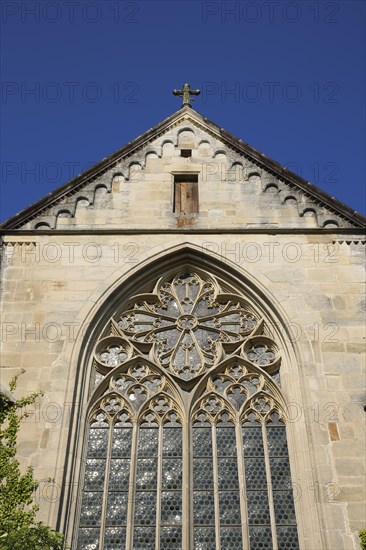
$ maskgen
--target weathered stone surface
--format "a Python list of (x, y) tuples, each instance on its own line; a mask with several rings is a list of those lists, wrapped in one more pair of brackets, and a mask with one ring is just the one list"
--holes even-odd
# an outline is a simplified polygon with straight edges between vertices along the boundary
[[(263, 313), (277, 339), (281, 357), (281, 390), (291, 413), (288, 424), (288, 437), (292, 476), (302, 489), (302, 497), (296, 505), (300, 534), (300, 547), (304, 550), (340, 550), (357, 548), (355, 530), (362, 528), (363, 490), (365, 442), (364, 383), (365, 342), (363, 284), (364, 274), (360, 260), (361, 254), (344, 241), (353, 239), (338, 232), (327, 234), (319, 229), (330, 214), (324, 206), (316, 205), (317, 217), (301, 215), (310, 199), (296, 190), (293, 204), (289, 187), (263, 168), (256, 176), (257, 167), (202, 126), (192, 122), (195, 139), (191, 160), (181, 158), (176, 145), (183, 121), (171, 129), (169, 143), (163, 143), (167, 136), (156, 136), (141, 150), (118, 162), (79, 191), (65, 198), (64, 207), (69, 213), (59, 214), (60, 205), (50, 205), (40, 217), (53, 228), (67, 230), (67, 234), (40, 235), (36, 230), (30, 235), (4, 235), (6, 262), (1, 266), (4, 292), (1, 313), (1, 382), (5, 383), (24, 366), (27, 372), (19, 381), (18, 394), (42, 389), (46, 392), (22, 427), (19, 449), (24, 465), (33, 463), (36, 477), (44, 480), (53, 476), (58, 489), (64, 481), (75, 484), (70, 515), (76, 514), (74, 506), (78, 492), (79, 471), (90, 381), (91, 363), (84, 353), (91, 351), (95, 342), (90, 342), (89, 330), (112, 315), (109, 309), (115, 292), (125, 300), (136, 280), (149, 279), (153, 259), (162, 261), (173, 248), (183, 256), (188, 249), (195, 252), (197, 268), (209, 271), (220, 265), (222, 279), (230, 275), (254, 295), (253, 301)], [(178, 217), (173, 211), (174, 172), (190, 172), (194, 165), (199, 173), (199, 214)], [(40, 500), (40, 518), (55, 524), (62, 502), (42, 496)], [(75, 473), (64, 469), (71, 447), (75, 453)], [(231, 167), (241, 161), (244, 174), (232, 178)], [(219, 149), (226, 151), (226, 162), (214, 156)], [(334, 502), (329, 502), (329, 491), (338, 486)], [(318, 234), (304, 234), (307, 227), (319, 228)], [(132, 161), (142, 165), (130, 174)], [(41, 219), (37, 218), (26, 225), (29, 230)], [(268, 183), (279, 187), (273, 193), (267, 188)], [(290, 229), (287, 234), (275, 230), (285, 226)], [(291, 233), (291, 228), (304, 230), (303, 234)], [(104, 233), (104, 229), (116, 229), (115, 234)], [(127, 230), (137, 230), (132, 234), (122, 234)], [(76, 235), (75, 229), (86, 231)], [(340, 238), (343, 244), (333, 245)]]
[(335, 462), (336, 469), (339, 475), (359, 476), (364, 474), (365, 468), (364, 464), (365, 460), (359, 460), (350, 458), (346, 460), (336, 459)]

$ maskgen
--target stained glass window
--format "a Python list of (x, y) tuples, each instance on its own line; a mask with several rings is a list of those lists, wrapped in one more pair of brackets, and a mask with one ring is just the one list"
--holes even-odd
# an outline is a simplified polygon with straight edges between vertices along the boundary
[(299, 548), (286, 435), (284, 408), (279, 386), (280, 355), (277, 344), (269, 335), (265, 320), (243, 295), (223, 291), (217, 279), (201, 273), (185, 272), (158, 282), (153, 292), (130, 299), (129, 307), (117, 312), (103, 332), (95, 348), (93, 367), (95, 375), (83, 468), (83, 489), (80, 498), (76, 550), (182, 550), (248, 550), (267, 549), (282, 550)]

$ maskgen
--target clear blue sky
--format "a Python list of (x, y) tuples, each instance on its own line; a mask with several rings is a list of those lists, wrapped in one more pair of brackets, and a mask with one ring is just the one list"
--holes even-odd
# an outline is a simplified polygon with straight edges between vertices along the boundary
[(277, 161), (300, 173), (305, 178), (361, 213), (365, 213), (365, 1), (244, 1), (240, 2), (192, 1), (68, 1), (4, 1), (1, 6), (2, 30), (2, 104), (1, 139), (2, 164), (0, 220), (4, 220), (27, 206), (164, 119), (180, 107), (180, 101), (170, 91), (186, 82), (203, 91), (193, 104), (197, 111)]

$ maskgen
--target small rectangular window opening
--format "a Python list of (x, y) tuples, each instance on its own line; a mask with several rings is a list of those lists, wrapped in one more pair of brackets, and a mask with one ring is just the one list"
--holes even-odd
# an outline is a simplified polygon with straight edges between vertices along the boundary
[(187, 158), (192, 156), (192, 150), (190, 149), (181, 149), (181, 157)]
[(174, 176), (174, 213), (186, 214), (199, 212), (198, 195), (198, 174), (180, 174)]

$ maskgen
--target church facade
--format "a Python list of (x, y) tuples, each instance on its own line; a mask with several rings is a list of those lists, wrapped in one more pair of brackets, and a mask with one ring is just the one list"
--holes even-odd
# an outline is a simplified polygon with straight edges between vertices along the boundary
[(1, 225), (2, 274), (1, 377), (4, 384), (23, 367), (27, 371), (19, 380), (19, 394), (41, 389), (45, 392), (22, 427), (19, 452), (23, 464), (33, 464), (40, 485), (37, 497), (41, 519), (65, 533), (72, 550), (160, 549), (207, 550), (261, 549), (342, 550), (359, 549), (358, 530), (365, 528), (365, 506), (364, 273), (365, 218), (201, 116), (187, 104), (178, 111), (106, 159)]

